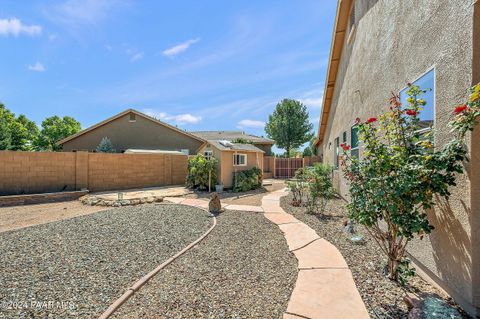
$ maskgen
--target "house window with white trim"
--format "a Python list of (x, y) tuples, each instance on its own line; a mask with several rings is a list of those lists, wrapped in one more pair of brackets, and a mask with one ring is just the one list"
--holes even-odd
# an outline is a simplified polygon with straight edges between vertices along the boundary
[(247, 164), (247, 154), (234, 154), (233, 159), (233, 165), (236, 166), (246, 166)]
[(210, 160), (213, 156), (213, 151), (209, 150), (205, 150), (207, 151), (204, 151), (204, 157), (208, 160)]

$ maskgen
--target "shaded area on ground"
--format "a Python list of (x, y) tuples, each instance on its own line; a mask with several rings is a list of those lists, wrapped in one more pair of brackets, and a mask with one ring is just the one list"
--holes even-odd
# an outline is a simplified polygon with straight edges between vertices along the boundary
[(2, 257), (0, 261), (0, 300), (3, 304), (31, 302), (63, 302), (64, 306), (59, 308), (21, 309), (1, 309), (0, 318), (43, 318), (49, 315), (55, 318), (88, 318), (97, 317), (114, 301), (141, 277), (202, 235), (212, 225), (212, 218), (208, 213), (198, 208), (167, 204), (159, 204), (117, 208), (89, 215), (27, 228), (6, 232), (0, 234), (0, 253)]
[(285, 310), (297, 277), (296, 258), (289, 251), (281, 231), (261, 214), (228, 211), (217, 216), (217, 226), (204, 241), (168, 266), (120, 308), (112, 318), (280, 318)]
[[(295, 207), (291, 205), (293, 196), (290, 194), (280, 200), (283, 209), (315, 230), (320, 237), (324, 238), (337, 247), (344, 257), (351, 271), (358, 289), (372, 318), (407, 318), (408, 310), (403, 300), (405, 293), (404, 289), (397, 284), (391, 281), (383, 275), (383, 268), (387, 261), (383, 253), (374, 240), (362, 226), (356, 226), (355, 230), (365, 238), (364, 242), (360, 244), (351, 243), (349, 234), (344, 231), (343, 223), (348, 217), (345, 200), (335, 199), (329, 201), (324, 214), (308, 214), (305, 207)], [(453, 301), (416, 275), (410, 282), (409, 291), (416, 293), (428, 293), (453, 303)]]

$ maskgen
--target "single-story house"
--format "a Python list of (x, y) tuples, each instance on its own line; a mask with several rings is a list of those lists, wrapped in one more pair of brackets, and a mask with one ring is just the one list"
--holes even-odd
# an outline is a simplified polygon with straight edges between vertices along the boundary
[(95, 151), (103, 138), (108, 137), (112, 143), (114, 149), (118, 152), (123, 152), (130, 149), (174, 151), (178, 151), (189, 155), (196, 154), (201, 147), (205, 144), (205, 140), (199, 137), (133, 109), (128, 109), (120, 113), (62, 140), (57, 143), (62, 146), (64, 151)]
[[(442, 148), (451, 137), (450, 129), (447, 124), (451, 117), (453, 107), (463, 102), (467, 88), (480, 82), (480, 1), (382, 0), (339, 0), (338, 3), (318, 134), (316, 142), (319, 155), (323, 157), (323, 161), (334, 166), (334, 182), (341, 195), (348, 199), (348, 186), (339, 167), (340, 143), (350, 144), (353, 155), (362, 157), (362, 146), (355, 123), (357, 117), (363, 120), (385, 112), (391, 91), (400, 95), (401, 99), (405, 99), (405, 87), (408, 82), (432, 90), (422, 97), (428, 102), (419, 119), (433, 125), (436, 147)], [(459, 177), (448, 201), (438, 199), (439, 205), (426, 213), (436, 229), (422, 240), (415, 240), (409, 244), (408, 253), (422, 276), (445, 290), (473, 317), (480, 316), (480, 128), (467, 135), (467, 145), (470, 161), (465, 165), (466, 174)]]
[(274, 145), (275, 141), (271, 139), (250, 134), (245, 133), (244, 131), (193, 131), (189, 132), (205, 140), (222, 140), (233, 141), (233, 142), (242, 140), (246, 141), (265, 152), (265, 156), (272, 156), (272, 146)]
[(203, 145), (199, 151), (199, 153), (204, 155), (207, 158), (213, 157), (217, 159), (219, 164), (217, 174), (219, 182), (224, 185), (225, 188), (233, 188), (234, 173), (240, 171), (250, 169), (254, 167), (259, 167), (263, 172), (264, 154), (265, 152), (256, 146), (252, 144), (233, 143), (228, 140), (207, 140), (207, 143)]

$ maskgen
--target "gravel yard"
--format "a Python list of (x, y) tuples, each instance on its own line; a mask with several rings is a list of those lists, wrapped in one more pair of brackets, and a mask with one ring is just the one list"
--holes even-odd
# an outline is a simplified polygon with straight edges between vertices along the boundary
[(83, 205), (80, 201), (76, 200), (75, 201), (71, 201), (48, 203), (7, 207), (0, 207), (0, 232), (32, 226), (70, 218), (89, 214), (107, 209), (106, 207), (96, 206), (89, 206)]
[(119, 309), (113, 318), (237, 318), (281, 318), (285, 310), (297, 276), (296, 259), (289, 251), (281, 231), (277, 226), (271, 223), (261, 214), (228, 211), (217, 216), (217, 226), (205, 240), (163, 270)]
[[(343, 230), (343, 221), (347, 219), (347, 213), (344, 200), (336, 199), (329, 202), (324, 216), (319, 215), (305, 214), (305, 207), (295, 207), (291, 205), (292, 195), (281, 198), (281, 205), (283, 209), (305, 223), (316, 231), (319, 236), (324, 238), (337, 247), (344, 257), (353, 275), (356, 284), (368, 310), (372, 318), (396, 318), (407, 318), (408, 311), (403, 299), (405, 293), (402, 288), (382, 275), (382, 270), (387, 260), (378, 246), (362, 226), (357, 226), (356, 231), (366, 239), (364, 244), (354, 244), (350, 242), (348, 236)], [(416, 275), (411, 281), (410, 290), (431, 293), (442, 298), (447, 298)]]
[[(0, 306), (0, 318), (48, 318), (82, 318), (96, 318), (134, 282), (203, 234), (212, 224), (212, 219), (209, 214), (196, 208), (177, 205), (162, 204), (118, 208), (61, 221), (0, 233)], [(26, 305), (38, 307), (37, 309), (8, 309)]]

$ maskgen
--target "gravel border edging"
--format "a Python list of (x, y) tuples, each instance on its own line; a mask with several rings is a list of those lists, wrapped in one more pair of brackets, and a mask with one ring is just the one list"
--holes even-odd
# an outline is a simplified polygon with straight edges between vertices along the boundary
[[(171, 263), (190, 249), (206, 238), (211, 231), (216, 227), (217, 223), (216, 217), (212, 213), (213, 220), (213, 224), (203, 235), (193, 242), (188, 245), (180, 251), (164, 262), (157, 267), (149, 273), (140, 279), (126, 291), (123, 295), (110, 305), (107, 309), (98, 319), (107, 319), (123, 304), (137, 291), (143, 286), (161, 270)], [(210, 213), (207, 209), (196, 206), (198, 208)], [(184, 206), (191, 206), (187, 205), (178, 204)]]

